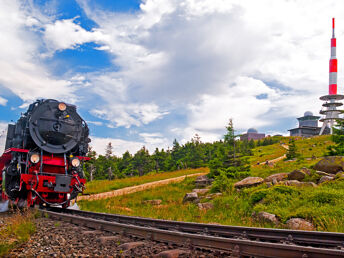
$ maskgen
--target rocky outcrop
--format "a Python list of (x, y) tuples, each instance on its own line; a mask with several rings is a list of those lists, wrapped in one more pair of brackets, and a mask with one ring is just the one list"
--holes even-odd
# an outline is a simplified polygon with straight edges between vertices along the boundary
[(153, 200), (147, 200), (143, 201), (143, 203), (153, 205), (160, 205), (162, 202), (163, 201), (159, 199), (155, 199)]
[(211, 200), (217, 197), (219, 197), (223, 195), (222, 193), (213, 193), (208, 195), (205, 197), (205, 198), (209, 200)]
[(266, 177), (264, 181), (267, 182), (275, 182), (273, 183), (281, 181), (287, 178), (288, 177), (288, 173), (277, 173), (279, 174), (274, 174), (267, 177), (267, 179)]
[(311, 231), (315, 230), (315, 229), (314, 225), (310, 222), (304, 219), (300, 218), (291, 218), (293, 219), (289, 219), (286, 223), (288, 228), (294, 230), (304, 230)]
[(186, 193), (186, 194), (183, 199), (183, 203), (190, 202), (195, 202), (197, 203), (199, 201), (197, 193), (193, 192), (189, 193)]
[(311, 175), (311, 170), (305, 167), (304, 167), (300, 169), (300, 171), (308, 175)]
[(207, 202), (205, 203), (199, 203), (197, 204), (199, 209), (202, 210), (208, 210), (213, 208), (214, 207), (213, 203)]
[(335, 174), (339, 172), (344, 170), (344, 157), (340, 156), (329, 156), (331, 157), (326, 157), (314, 165), (314, 169), (332, 174)]
[(263, 212), (255, 213), (254, 212), (253, 217), (257, 220), (262, 222), (266, 222), (271, 223), (275, 225), (279, 224), (279, 221), (275, 214), (272, 214), (267, 212), (261, 211)]
[(288, 179), (291, 180), (302, 180), (304, 179), (306, 175), (303, 171), (299, 170), (295, 170), (291, 172), (288, 175)]
[(316, 171), (316, 174), (323, 176), (330, 176), (333, 175), (322, 171)]
[(321, 184), (321, 183), (333, 180), (335, 178), (332, 176), (322, 176), (319, 181), (318, 183)]
[(234, 187), (238, 189), (248, 187), (256, 186), (263, 183), (264, 181), (264, 179), (260, 177), (248, 177), (234, 184)]
[(203, 195), (209, 192), (211, 190), (209, 189), (205, 188), (207, 189), (193, 189), (192, 192), (194, 192), (198, 194), (198, 196), (201, 195)]
[(317, 185), (315, 183), (311, 182), (301, 182), (297, 180), (288, 180), (280, 182), (281, 183), (284, 185), (289, 186), (309, 186), (316, 187)]
[(205, 187), (211, 184), (212, 182), (213, 181), (206, 176), (207, 175), (201, 175), (203, 176), (198, 176), (195, 181), (195, 184), (197, 188), (200, 188)]
[(287, 186), (300, 186), (301, 184), (302, 183), (297, 180), (287, 180), (282, 182), (281, 183)]

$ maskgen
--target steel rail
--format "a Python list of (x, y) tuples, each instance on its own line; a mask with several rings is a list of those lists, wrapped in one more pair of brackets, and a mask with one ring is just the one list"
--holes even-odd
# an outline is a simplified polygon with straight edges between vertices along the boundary
[(174, 221), (148, 218), (104, 213), (97, 213), (93, 212), (76, 210), (56, 208), (54, 207), (49, 210), (59, 212), (81, 216), (86, 216), (90, 218), (98, 219), (140, 226), (148, 226), (160, 229), (177, 231), (189, 233), (195, 233), (230, 238), (244, 239), (277, 243), (285, 243), (317, 247), (344, 248), (344, 233), (310, 231), (294, 230), (278, 229), (250, 227), (232, 226), (209, 224), (186, 222)]
[(344, 251), (335, 249), (309, 247), (287, 244), (274, 243), (241, 239), (229, 238), (196, 234), (170, 230), (165, 230), (151, 227), (126, 224), (110, 221), (101, 220), (73, 214), (69, 214), (45, 210), (40, 211), (47, 214), (53, 219), (63, 220), (75, 224), (85, 226), (96, 229), (119, 233), (122, 235), (127, 235), (134, 236), (154, 241), (179, 244), (189, 248), (195, 248), (226, 251), (231, 253), (231, 257), (251, 256), (256, 257), (279, 257), (283, 258), (296, 257), (304, 258), (311, 257), (323, 258), (332, 257), (344, 257)]

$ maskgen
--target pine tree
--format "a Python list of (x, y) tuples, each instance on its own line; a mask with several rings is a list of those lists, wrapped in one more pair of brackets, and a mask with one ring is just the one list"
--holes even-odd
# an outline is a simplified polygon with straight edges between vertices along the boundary
[(109, 142), (106, 147), (105, 153), (105, 157), (108, 159), (112, 156), (113, 152), (113, 147), (111, 142)]
[(328, 147), (329, 153), (328, 151), (328, 155), (333, 156), (344, 156), (344, 121), (338, 120), (337, 122), (337, 126), (333, 128), (333, 131), (332, 140), (335, 144)]
[(226, 125), (227, 132), (224, 136), (224, 143), (219, 147), (215, 153), (215, 157), (209, 162), (210, 172), (210, 176), (215, 178), (220, 175), (225, 176), (228, 178), (241, 178), (246, 177), (250, 175), (250, 166), (247, 158), (242, 153), (238, 153), (236, 147), (236, 143), (235, 139), (233, 122), (231, 118), (227, 127)]
[(297, 151), (297, 148), (295, 144), (295, 139), (291, 138), (290, 137), (288, 146), (289, 148), (286, 154), (286, 159), (289, 160), (293, 159), (298, 157), (299, 155)]

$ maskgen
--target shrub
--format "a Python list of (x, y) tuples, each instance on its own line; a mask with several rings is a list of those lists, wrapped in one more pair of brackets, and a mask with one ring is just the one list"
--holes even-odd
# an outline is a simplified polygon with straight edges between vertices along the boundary
[(250, 202), (253, 205), (261, 201), (262, 200), (269, 194), (270, 190), (266, 189), (262, 189), (260, 190), (259, 190), (255, 192), (251, 195)]
[(336, 198), (337, 200), (338, 196), (332, 193), (326, 192), (317, 192), (319, 193), (315, 193), (310, 199), (311, 201), (316, 202), (323, 204), (330, 204), (334, 205), (336, 202)]

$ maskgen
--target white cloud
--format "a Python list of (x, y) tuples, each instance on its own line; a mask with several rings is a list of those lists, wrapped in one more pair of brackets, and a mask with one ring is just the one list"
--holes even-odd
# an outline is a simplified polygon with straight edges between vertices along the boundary
[(89, 111), (94, 115), (99, 117), (110, 121), (116, 126), (123, 126), (127, 128), (133, 125), (137, 126), (141, 126), (143, 124), (147, 124), (157, 119), (161, 118), (169, 112), (159, 111), (158, 106), (153, 103), (149, 104), (127, 104), (123, 103), (113, 104), (108, 103), (108, 105), (102, 109), (94, 109)]
[(87, 121), (86, 120), (87, 124), (92, 124), (98, 126), (102, 126), (103, 124), (103, 122), (97, 121)]
[(24, 9), (19, 1), (6, 0), (0, 2), (0, 34), (3, 36), (0, 42), (0, 84), (28, 103), (38, 98), (57, 98), (66, 100), (71, 102), (75, 102), (74, 90), (71, 86), (71, 82), (63, 79), (57, 79), (53, 77), (39, 59), (40, 55), (41, 41), (35, 33), (35, 27), (27, 27), (37, 25), (38, 19), (34, 23), (34, 18), (28, 15), (29, 9)]
[(4, 122), (0, 122), (0, 157), (4, 151), (5, 147), (7, 132), (7, 130), (8, 124)]
[[(331, 15), (337, 15), (339, 24), (344, 6), (337, 1), (306, 1), (301, 5), (298, 1), (270, 0), (257, 1), (247, 0), (241, 2), (224, 0), (208, 1), (186, 0), (182, 1), (164, 0), (164, 4), (155, 0), (146, 0), (140, 5), (141, 11), (130, 14), (111, 13), (89, 6), (87, 1), (79, 1), (89, 17), (97, 23), (104, 34), (109, 36), (106, 49), (114, 56), (113, 62), (122, 69), (118, 71), (99, 75), (93, 74), (90, 80), (96, 83), (95, 92), (106, 99), (105, 107), (97, 109), (97, 114), (103, 118), (116, 121), (117, 126), (142, 125), (146, 122), (139, 122), (131, 107), (137, 108), (135, 102), (146, 103), (154, 103), (157, 111), (163, 108), (168, 111), (178, 108), (190, 109), (188, 128), (193, 128), (195, 132), (204, 131), (211, 135), (216, 133), (224, 127), (229, 117), (233, 117), (238, 128), (243, 129), (252, 126), (277, 126), (273, 123), (279, 119), (300, 115), (306, 110), (311, 110), (316, 114), (321, 104), (317, 97), (327, 92), (329, 45), (329, 39), (331, 32)], [(257, 99), (258, 94), (267, 94), (267, 98)], [(162, 116), (154, 115), (148, 121), (154, 121)], [(110, 104), (118, 101), (126, 104)], [(344, 78), (341, 74), (339, 80)]]
[(116, 138), (106, 138), (91, 136), (91, 142), (90, 144), (95, 151), (99, 154), (105, 155), (105, 149), (108, 143), (111, 142), (113, 147), (113, 153), (118, 156), (121, 156), (124, 152), (128, 151), (132, 154), (134, 154), (140, 149), (144, 146), (152, 154), (157, 146), (166, 148), (168, 143), (166, 139), (159, 134), (147, 134), (143, 133), (139, 135), (143, 138), (143, 141), (132, 141), (124, 140)]
[(6, 106), (7, 102), (7, 99), (4, 98), (0, 96), (0, 105), (5, 106)]
[(91, 31), (87, 31), (80, 26), (80, 25), (75, 23), (75, 19), (67, 19), (63, 20), (58, 20), (51, 24), (45, 24), (44, 38), (47, 46), (51, 51), (56, 51), (66, 49), (71, 49), (75, 48), (80, 45), (85, 43), (92, 42), (100, 43), (108, 41), (108, 36), (104, 35), (100, 30), (94, 29)]

